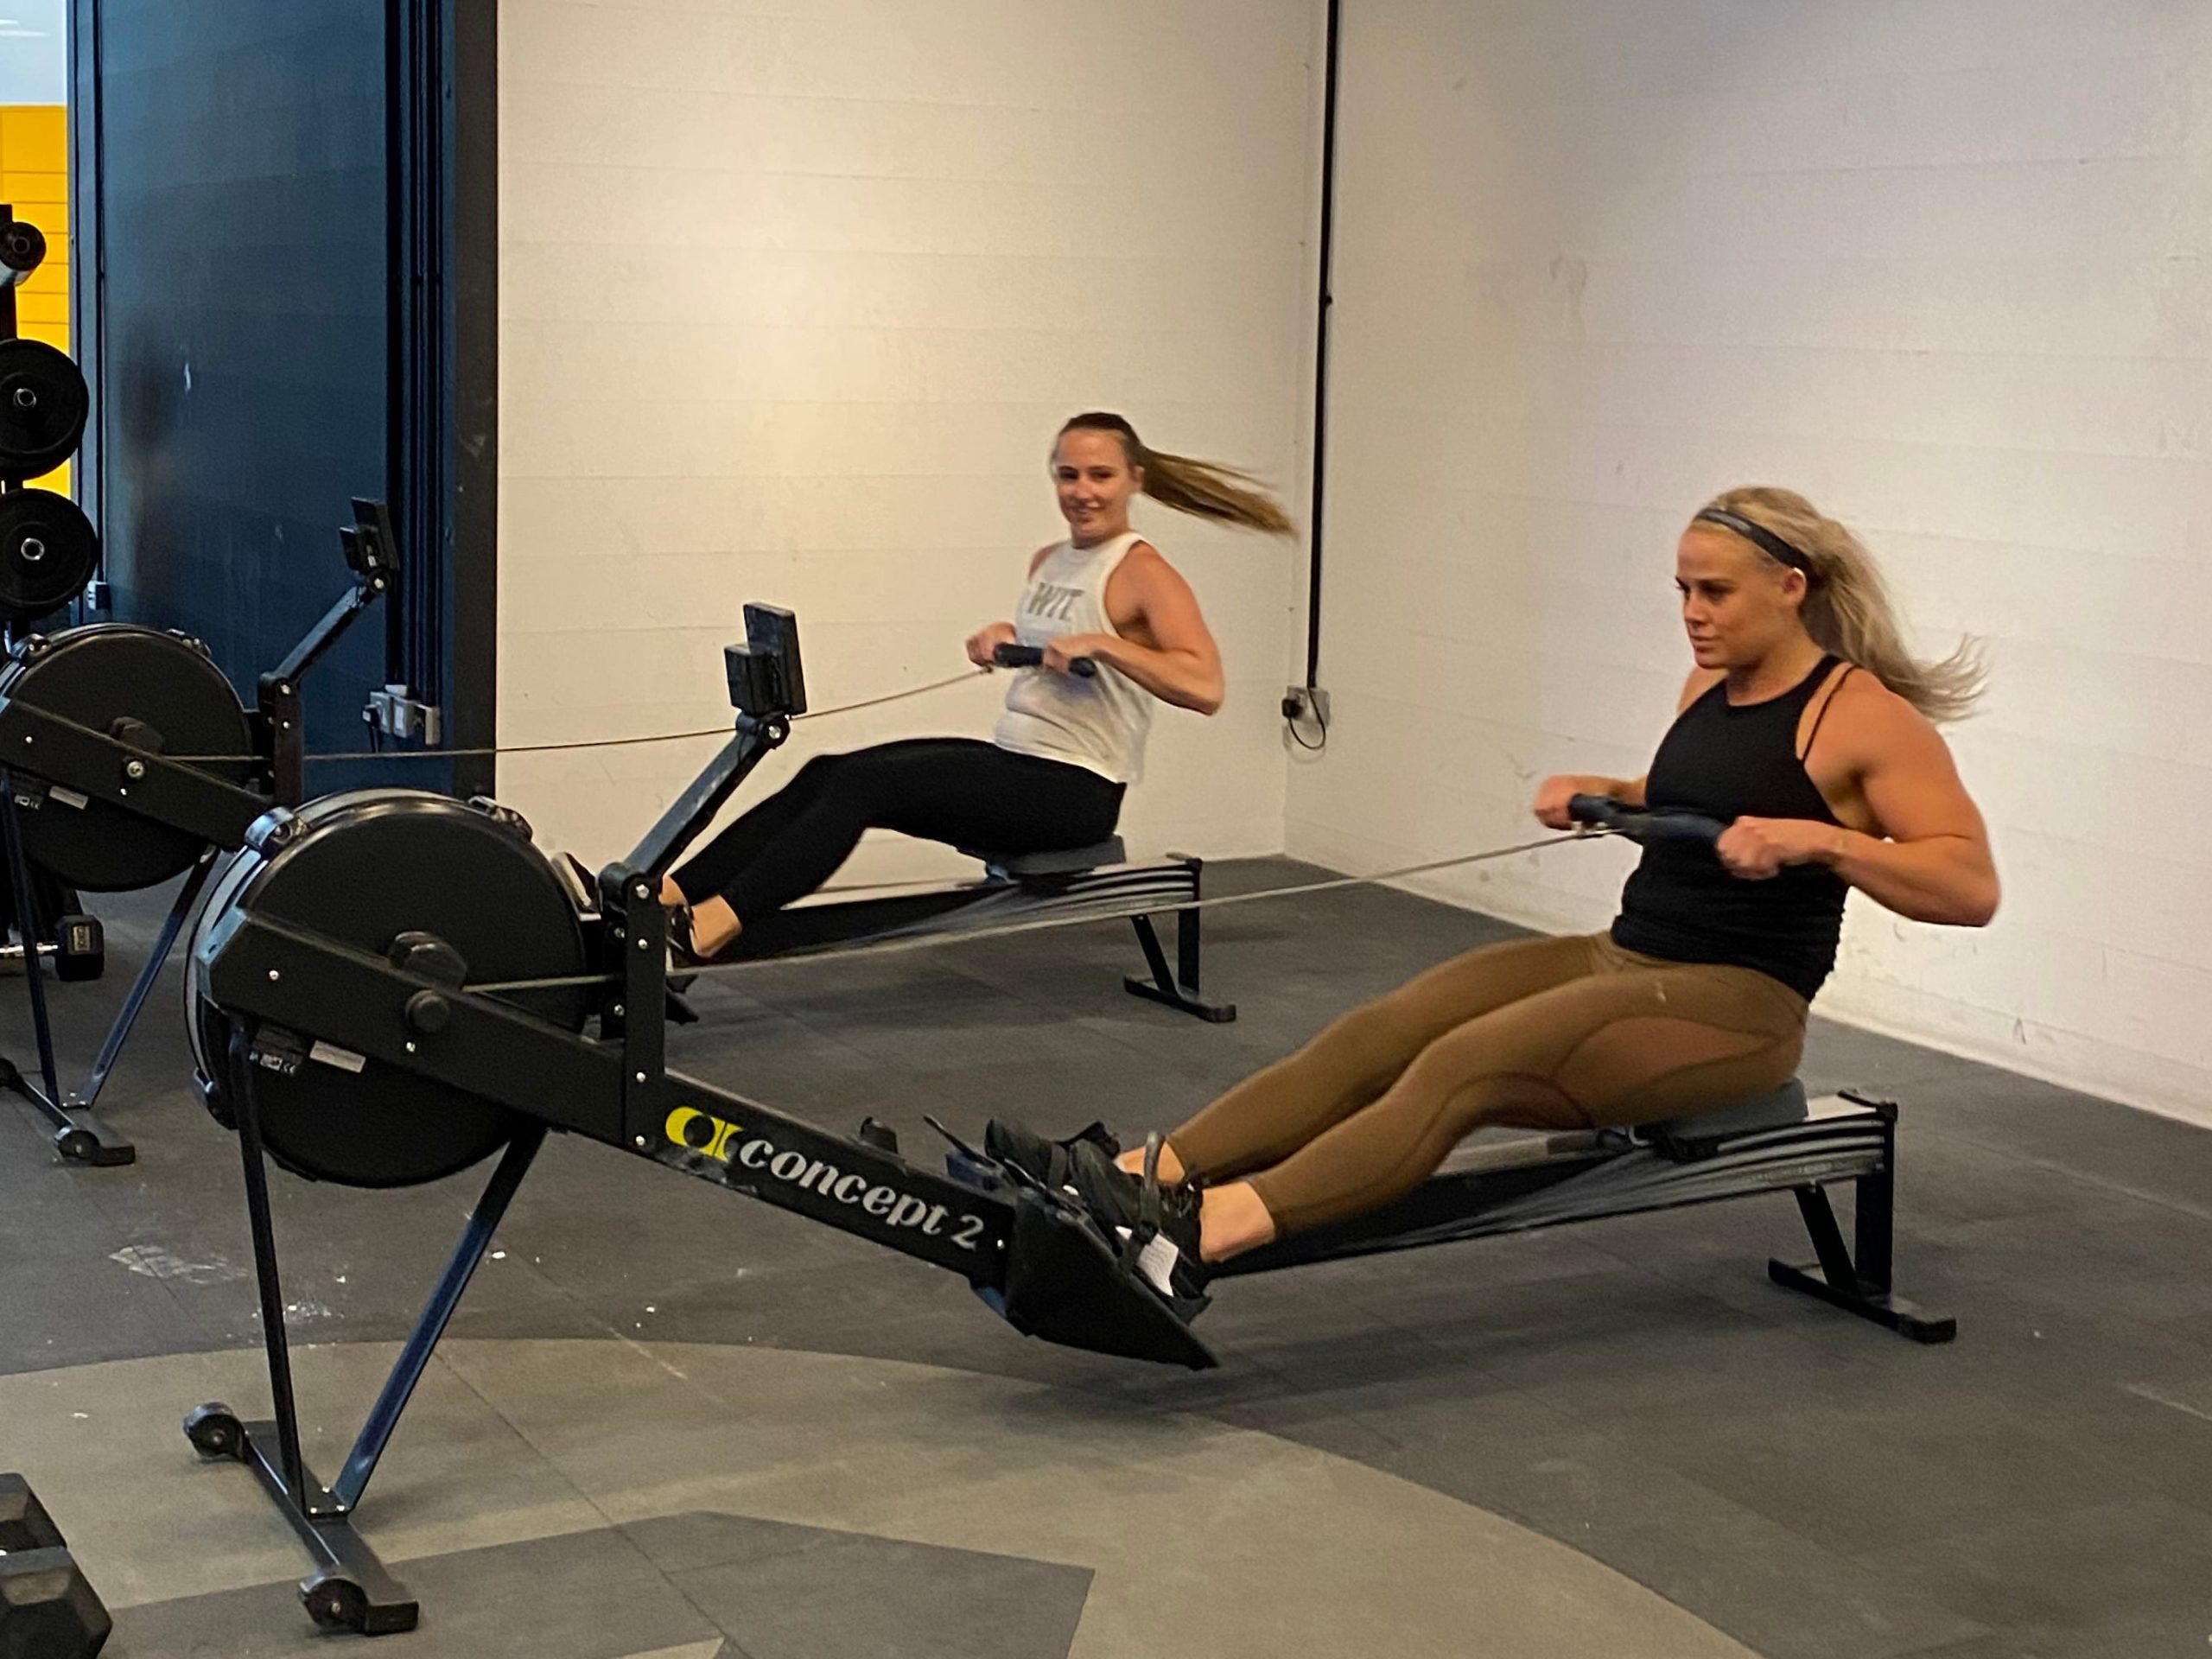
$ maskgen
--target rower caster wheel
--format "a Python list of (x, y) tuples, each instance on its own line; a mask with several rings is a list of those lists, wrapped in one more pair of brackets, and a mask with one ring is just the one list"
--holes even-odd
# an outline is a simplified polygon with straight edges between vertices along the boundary
[(243, 1426), (229, 1408), (219, 1402), (212, 1402), (195, 1408), (184, 1421), (184, 1432), (190, 1444), (203, 1458), (243, 1460), (245, 1443)]
[(317, 1628), (327, 1632), (364, 1633), (368, 1621), (368, 1598), (361, 1586), (351, 1580), (326, 1570), (306, 1581), (300, 1588), (301, 1602)]
[(54, 1137), (54, 1143), (60, 1156), (66, 1162), (89, 1165), (95, 1162), (99, 1146), (98, 1137), (87, 1130), (77, 1128), (61, 1130)]

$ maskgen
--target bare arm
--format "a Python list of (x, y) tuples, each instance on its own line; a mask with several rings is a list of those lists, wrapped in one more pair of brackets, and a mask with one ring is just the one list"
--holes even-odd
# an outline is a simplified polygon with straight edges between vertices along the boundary
[(1914, 920), (1977, 927), (1991, 920), (1999, 903), (1999, 884), (1982, 816), (1960, 780), (1948, 747), (1930, 723), (1900, 701), (1870, 723), (1881, 747), (1871, 754), (1860, 784), (1883, 837), (1848, 829), (1835, 829), (1821, 861), (1885, 907)]
[(1897, 695), (1872, 683), (1842, 691), (1831, 724), (1872, 822), (1871, 831), (1808, 821), (1739, 818), (1723, 837), (1717, 851), (1733, 873), (1753, 880), (1769, 876), (1788, 864), (1821, 863), (1892, 912), (1915, 920), (1949, 925), (1984, 926), (1998, 909), (1999, 885), (1984, 821), (1960, 779), (1948, 747), (1932, 724)]
[(1209, 715), (1219, 710), (1226, 690), (1220, 653), (1187, 582), (1154, 550), (1141, 543), (1128, 556), (1109, 582), (1108, 607), (1117, 632), (1065, 636), (1046, 648), (1046, 666), (1065, 670), (1067, 661), (1084, 655), (1111, 667), (1165, 702)]

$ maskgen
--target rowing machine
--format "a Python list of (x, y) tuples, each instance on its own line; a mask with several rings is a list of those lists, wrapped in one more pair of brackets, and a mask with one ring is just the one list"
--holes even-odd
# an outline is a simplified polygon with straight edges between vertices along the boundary
[(354, 523), (340, 532), (353, 584), (276, 667), (259, 677), (256, 709), (249, 712), (200, 641), (180, 633), (129, 625), (97, 624), (16, 639), (0, 669), (0, 834), (18, 915), (30, 915), (35, 871), (88, 892), (137, 892), (183, 874), (186, 879), (82, 1088), (64, 1094), (60, 1086), (41, 973), (25, 975), (42, 1083), (19, 1090), (54, 1127), (53, 1142), (65, 1160), (103, 1166), (131, 1163), (136, 1149), (97, 1115), (96, 1103), (167, 957), (221, 854), (240, 847), (247, 830), (274, 803), (295, 804), (304, 797), (303, 677), (367, 607), (389, 591), (398, 568), (387, 510), (381, 502), (353, 501)]
[[(1637, 1128), (1529, 1135), (1463, 1144), (1425, 1183), (1392, 1203), (1342, 1222), (1298, 1231), (1216, 1266), (1216, 1278), (1274, 1271), (1327, 1261), (1784, 1191), (1794, 1193), (1817, 1257), (1810, 1265), (1770, 1261), (1770, 1278), (1926, 1344), (1949, 1341), (1956, 1333), (1954, 1319), (1928, 1313), (1891, 1293), (1897, 1106), (1850, 1091), (1810, 1102), (1795, 1078), (1774, 1092)], [(1573, 823), (1643, 842), (1669, 841), (1713, 847), (1726, 827), (1716, 819), (1677, 810), (1646, 810), (1598, 796), (1575, 795), (1567, 810)], [(950, 1162), (956, 1176), (992, 1191), (1007, 1172), (984, 1160), (956, 1154)], [(1839, 1185), (1854, 1190), (1854, 1239), (1847, 1246), (1827, 1193)]]
[[(921, 937), (940, 937), (1044, 921), (1127, 918), (1133, 924), (1150, 976), (1128, 976), (1123, 985), (1128, 993), (1215, 1024), (1235, 1020), (1235, 1005), (1207, 1001), (1202, 992), (1201, 859), (1178, 855), (1151, 863), (1129, 863), (1120, 836), (1088, 846), (1028, 855), (961, 849), (984, 866), (982, 880), (896, 894), (798, 904), (751, 922), (718, 960), (760, 962), (859, 944)], [(1002, 644), (993, 653), (1000, 667), (1038, 667), (1043, 660), (1039, 648)], [(1171, 963), (1153, 919), (1164, 912), (1175, 917), (1174, 961)], [(1094, 659), (1078, 657), (1070, 671), (1084, 678), (1096, 674)]]
[[(586, 886), (569, 862), (545, 855), (512, 811), (401, 789), (358, 791), (265, 815), (211, 889), (187, 966), (188, 1022), (207, 1104), (239, 1139), (275, 1414), (253, 1423), (218, 1402), (193, 1412), (186, 1433), (203, 1454), (248, 1462), (320, 1565), (302, 1594), (317, 1623), (372, 1634), (412, 1627), (417, 1606), (353, 1531), (350, 1519), (443, 1330), (548, 1131), (562, 1129), (791, 1211), (962, 1275), (1017, 1330), (1097, 1351), (1206, 1368), (1215, 1360), (1176, 1310), (1121, 1270), (1105, 1238), (1068, 1198), (1030, 1185), (982, 1192), (899, 1159), (880, 1132), (849, 1139), (665, 1068), (666, 917), (658, 899), (662, 876), (747, 774), (785, 739), (804, 705), (795, 623), (787, 613), (747, 607), (747, 645), (729, 649), (735, 735), (631, 855)], [(298, 1174), (355, 1187), (403, 1186), (454, 1173), (497, 1154), (499, 1160), (336, 1482), (326, 1487), (302, 1462), (264, 1157)]]

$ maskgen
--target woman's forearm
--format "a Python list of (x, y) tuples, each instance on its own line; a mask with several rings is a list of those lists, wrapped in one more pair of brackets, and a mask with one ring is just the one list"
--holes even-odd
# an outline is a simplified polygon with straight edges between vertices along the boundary
[(1116, 670), (1160, 700), (1209, 715), (1219, 710), (1225, 690), (1219, 665), (1194, 652), (1159, 651), (1122, 638), (1102, 636), (1088, 652), (1093, 658)]
[(1886, 908), (1913, 920), (1944, 925), (1977, 926), (1987, 924), (1998, 908), (1999, 887), (1995, 869), (1980, 846), (1965, 836), (1936, 836), (1902, 842), (1884, 840), (1847, 829), (1838, 829), (1821, 862)]

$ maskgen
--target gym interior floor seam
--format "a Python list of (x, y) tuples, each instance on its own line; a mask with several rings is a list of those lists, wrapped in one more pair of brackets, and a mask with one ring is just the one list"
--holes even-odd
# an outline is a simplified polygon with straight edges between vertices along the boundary
[[(1224, 1369), (1185, 1376), (1023, 1341), (942, 1275), (740, 1198), (557, 1136), (524, 1190), (361, 1516), (423, 1599), (423, 1627), (378, 1649), (397, 1655), (1151, 1654), (1162, 1608), (1190, 1652), (1621, 1652), (1947, 1659), (2205, 1652), (2212, 1615), (2212, 1137), (2186, 1126), (1823, 1020), (1803, 1068), (1815, 1090), (1860, 1085), (1901, 1099), (1898, 1288), (1961, 1324), (1956, 1344), (1923, 1349), (1769, 1285), (1764, 1258), (1802, 1249), (1787, 1198), (1751, 1199), (1227, 1282), (1204, 1324)], [(166, 986), (109, 1090), (107, 1114), (139, 1147), (131, 1169), (62, 1169), (24, 1109), (0, 1122), (0, 1238), (10, 1264), (0, 1338), (0, 1464), (33, 1477), (118, 1618), (112, 1655), (294, 1653), (317, 1642), (289, 1589), (305, 1565), (242, 1469), (198, 1465), (176, 1425), (204, 1389), (259, 1410), (254, 1306), (235, 1145), (193, 1103), (174, 986)], [(1112, 923), (844, 964), (785, 964), (701, 985), (702, 1026), (671, 1034), (673, 1065), (843, 1129), (871, 1112), (923, 1150), (927, 1112), (966, 1132), (1008, 1110), (1056, 1128), (1160, 1125), (1418, 966), (1510, 931), (1477, 914), (1365, 888), (1242, 907), (1209, 921), (1209, 989), (1240, 1004), (1237, 1024), (1209, 1027), (1122, 996), (1128, 931)], [(275, 1184), (308, 1416), (341, 1433), (433, 1277), (481, 1174), (397, 1194)], [(81, 1070), (167, 899), (156, 892), (111, 906), (108, 977), (54, 996), (64, 1055)], [(1217, 890), (1281, 884), (1304, 867), (1259, 860), (1208, 868)], [(0, 982), (0, 1051), (24, 1058), (28, 1026), (13, 985)], [(1337, 1577), (1338, 1626), (1303, 1595)]]

